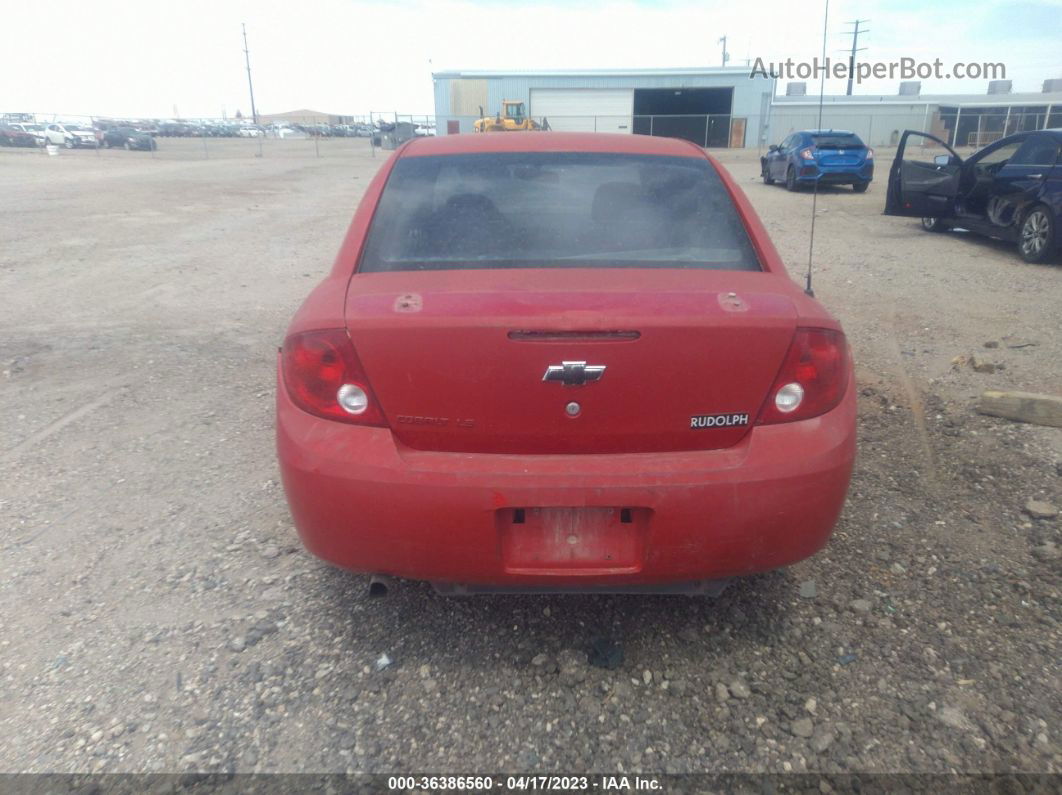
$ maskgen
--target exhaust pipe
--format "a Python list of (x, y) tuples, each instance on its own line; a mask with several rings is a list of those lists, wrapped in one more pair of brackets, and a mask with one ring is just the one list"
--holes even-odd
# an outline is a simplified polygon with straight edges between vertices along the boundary
[(393, 585), (391, 578), (381, 575), (373, 575), (370, 580), (368, 591), (369, 598), (383, 598), (387, 596)]

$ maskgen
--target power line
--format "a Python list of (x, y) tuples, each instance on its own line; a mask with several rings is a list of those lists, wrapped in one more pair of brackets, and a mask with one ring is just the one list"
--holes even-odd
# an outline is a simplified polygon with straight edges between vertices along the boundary
[(866, 50), (866, 47), (862, 48), (857, 47), (859, 36), (860, 34), (869, 32), (869, 29), (860, 29), (860, 25), (871, 20), (865, 19), (862, 20), (858, 19), (844, 24), (854, 25), (853, 31), (847, 31), (842, 35), (852, 35), (852, 45), (849, 58), (849, 68), (846, 95), (851, 96), (853, 88), (853, 79), (855, 68), (855, 62), (856, 52)]
[(258, 121), (254, 99), (253, 86), (251, 74), (251, 69), (249, 59), (249, 52), (247, 42), (246, 28), (245, 23), (241, 23), (243, 33), (245, 58), (248, 78), (249, 89), (251, 106), (253, 123), (257, 125)]

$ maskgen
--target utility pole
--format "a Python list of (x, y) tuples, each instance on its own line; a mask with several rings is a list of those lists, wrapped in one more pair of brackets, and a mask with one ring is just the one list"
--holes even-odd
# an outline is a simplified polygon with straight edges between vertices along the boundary
[(727, 50), (727, 36), (725, 35), (718, 39), (718, 43), (722, 44), (722, 66), (725, 68), (730, 58), (730, 56)]
[(869, 32), (869, 29), (860, 29), (860, 25), (870, 21), (866, 19), (862, 20), (859, 19), (845, 24), (854, 25), (854, 29), (843, 34), (853, 36), (852, 45), (849, 57), (849, 68), (846, 95), (851, 97), (853, 88), (853, 80), (855, 69), (855, 64), (856, 52), (866, 50), (866, 47), (860, 48), (857, 47), (860, 34)]
[(247, 43), (246, 27), (245, 23), (241, 23), (243, 33), (245, 58), (247, 71), (251, 106), (253, 123), (257, 125), (258, 122), (254, 99), (252, 78), (251, 77), (251, 69), (249, 61), (249, 53)]

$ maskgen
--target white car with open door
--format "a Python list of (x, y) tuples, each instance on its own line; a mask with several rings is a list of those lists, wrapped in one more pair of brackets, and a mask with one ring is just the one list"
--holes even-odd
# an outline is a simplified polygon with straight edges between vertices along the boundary
[[(920, 217), (925, 230), (939, 232), (955, 227), (1015, 243), (1022, 258), (1031, 263), (1047, 262), (1058, 256), (1062, 222), (1062, 128), (1019, 133), (995, 141), (964, 160), (944, 141), (928, 133), (908, 130), (903, 133), (889, 175), (885, 215)], [(932, 155), (932, 149), (942, 147), (947, 153)]]

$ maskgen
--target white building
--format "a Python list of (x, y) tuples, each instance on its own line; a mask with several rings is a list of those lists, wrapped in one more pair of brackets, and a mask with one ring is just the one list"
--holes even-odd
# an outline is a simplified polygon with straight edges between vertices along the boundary
[[(1031, 130), (1062, 127), (1062, 87), (1049, 80), (1041, 93), (1009, 93), (1009, 81), (1004, 81), (997, 92), (984, 94), (919, 95), (917, 83), (906, 84), (906, 90), (913, 93), (876, 96), (824, 96), (821, 125), (819, 121), (819, 101), (817, 96), (793, 95), (775, 97), (771, 105), (770, 142), (776, 143), (793, 131), (819, 128), (852, 130), (871, 146), (894, 146), (905, 129), (927, 131), (956, 147), (979, 147), (1010, 134)], [(789, 89), (798, 88), (803, 84), (790, 84)]]
[(546, 117), (552, 130), (648, 134), (685, 138), (706, 147), (754, 147), (765, 140), (768, 109), (776, 81), (760, 76), (751, 79), (748, 67), (723, 68), (575, 70), (567, 71), (442, 71), (433, 74), (437, 130), (439, 135), (471, 132), (473, 123), (482, 114), (494, 115), (500, 111), (503, 100), (524, 102), (529, 116), (539, 120)]

